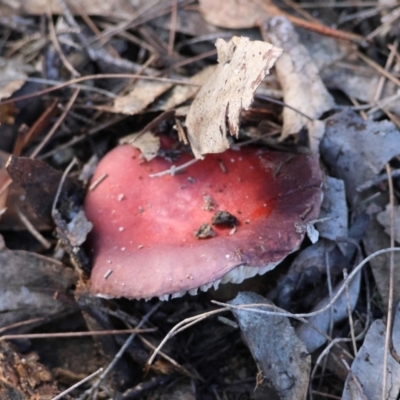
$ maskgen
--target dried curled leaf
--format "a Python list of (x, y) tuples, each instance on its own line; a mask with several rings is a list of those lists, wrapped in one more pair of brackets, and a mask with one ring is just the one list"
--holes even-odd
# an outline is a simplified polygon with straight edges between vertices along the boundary
[(196, 158), (203, 158), (202, 155), (208, 153), (219, 153), (225, 151), (229, 146), (227, 135), (227, 125), (232, 135), (237, 135), (239, 127), (239, 117), (241, 109), (248, 109), (253, 99), (254, 92), (281, 54), (282, 50), (268, 43), (259, 41), (252, 41), (248, 38), (242, 37), (234, 37), (228, 43), (221, 39), (217, 40), (216, 45), (218, 53), (218, 66), (211, 77), (198, 93), (190, 108), (186, 121), (190, 143)]

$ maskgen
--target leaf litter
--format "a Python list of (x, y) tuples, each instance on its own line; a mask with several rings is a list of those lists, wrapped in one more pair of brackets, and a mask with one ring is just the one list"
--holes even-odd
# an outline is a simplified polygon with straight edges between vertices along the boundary
[[(0, 219), (2, 280), (2, 333), (49, 332), (46, 340), (17, 341), (1, 340), (0, 372), (14, 370), (14, 375), (0, 374), (1, 387), (19, 398), (51, 398), (104, 366), (105, 372), (71, 392), (71, 398), (91, 399), (109, 396), (124, 398), (268, 398), (274, 393), (280, 398), (395, 398), (397, 391), (400, 282), (398, 249), (386, 250), (399, 244), (399, 174), (400, 124), (398, 94), (398, 4), (380, 1), (378, 6), (345, 7), (341, 2), (310, 9), (305, 1), (289, 2), (281, 8), (269, 1), (164, 1), (104, 4), (89, 2), (49, 2), (51, 13), (35, 1), (0, 4), (2, 40), (0, 66), (3, 72), (0, 87)], [(324, 176), (322, 206), (317, 220), (291, 227), (297, 234), (312, 233), (299, 250), (266, 275), (248, 279), (239, 285), (228, 284), (195, 297), (186, 296), (161, 303), (94, 298), (90, 293), (91, 227), (82, 210), (84, 194), (107, 181), (89, 182), (97, 160), (133, 131), (149, 175), (173, 181), (176, 173), (186, 178), (178, 192), (197, 182), (190, 175), (190, 165), (180, 164), (180, 157), (202, 158), (230, 147), (240, 155), (240, 147), (248, 145), (288, 152), (287, 164), (292, 152), (319, 155)], [(52, 331), (112, 331), (139, 325), (156, 326), (160, 331), (138, 336), (109, 335), (78, 342), (64, 338), (58, 361), (51, 355)], [(240, 235), (242, 223), (252, 227), (251, 219), (241, 222), (242, 203), (228, 213), (239, 220), (231, 237)], [(151, 158), (162, 157), (172, 167), (158, 175), (151, 171)], [(211, 316), (232, 310), (240, 326), (228, 325)], [(24, 381), (21, 354), (32, 372), (44, 371), (42, 377)], [(123, 205), (135, 193), (133, 188), (119, 190), (116, 201)], [(240, 245), (231, 252), (242, 270), (246, 269)], [(203, 241), (210, 244), (223, 228), (216, 225)], [(290, 185), (290, 178), (280, 174), (284, 166), (275, 166), (274, 175)], [(133, 212), (139, 216), (152, 208), (151, 201)], [(311, 205), (305, 205), (299, 217), (306, 221)], [(45, 25), (38, 24), (37, 14), (45, 15)], [(103, 279), (113, 279), (113, 265)], [(216, 204), (205, 222), (220, 210)], [(84, 186), (76, 179), (84, 169)], [(218, 166), (229, 172), (230, 164)], [(103, 218), (112, 221), (112, 211)], [(221, 300), (217, 308), (210, 300)]]

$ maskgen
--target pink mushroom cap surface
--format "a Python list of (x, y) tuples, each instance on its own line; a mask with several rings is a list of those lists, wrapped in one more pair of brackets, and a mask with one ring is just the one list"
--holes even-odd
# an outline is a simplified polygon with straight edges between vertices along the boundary
[[(322, 176), (317, 157), (264, 150), (259, 148), (243, 148), (239, 151), (229, 150), (220, 154), (207, 155), (205, 159), (186, 168), (183, 172), (155, 177), (148, 176), (170, 169), (172, 163), (159, 156), (149, 162), (143, 160), (138, 150), (127, 144), (115, 148), (101, 160), (92, 181), (105, 177), (93, 190), (89, 190), (85, 202), (85, 213), (94, 226), (89, 245), (93, 263), (90, 286), (93, 294), (106, 297), (151, 298), (155, 296), (165, 299), (181, 296), (187, 292), (192, 294), (226, 282), (240, 283), (243, 279), (270, 271), (290, 253), (297, 249), (303, 240), (307, 224), (318, 217), (322, 196)], [(225, 211), (237, 218), (237, 226), (211, 225), (217, 211)], [(200, 239), (194, 235), (203, 224), (210, 224), (215, 236)], [(178, 165), (190, 160), (189, 155), (183, 154), (174, 164)]]

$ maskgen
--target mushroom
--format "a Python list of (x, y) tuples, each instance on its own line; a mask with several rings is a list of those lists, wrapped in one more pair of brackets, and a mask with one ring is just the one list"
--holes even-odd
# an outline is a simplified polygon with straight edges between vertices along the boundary
[[(93, 260), (91, 279), (91, 290), (96, 295), (106, 297), (125, 297), (134, 299), (158, 297), (164, 300), (181, 296), (188, 292), (192, 295), (227, 282), (240, 283), (245, 279), (271, 270), (289, 254), (297, 249), (303, 240), (307, 223), (318, 217), (322, 196), (321, 185), (322, 177), (317, 156), (298, 155), (255, 148), (243, 148), (239, 151), (229, 150), (220, 154), (212, 154), (174, 175), (149, 176), (170, 169), (171, 162), (159, 156), (149, 162), (143, 161), (138, 150), (126, 144), (115, 148), (101, 160), (93, 178), (93, 183), (105, 177), (93, 190), (89, 190), (85, 202), (85, 212), (94, 226), (89, 245)], [(222, 211), (231, 217), (231, 223), (215, 224), (215, 214)], [(201, 236), (195, 234), (206, 223), (212, 230), (212, 234)], [(184, 152), (178, 162), (183, 164), (191, 158)]]

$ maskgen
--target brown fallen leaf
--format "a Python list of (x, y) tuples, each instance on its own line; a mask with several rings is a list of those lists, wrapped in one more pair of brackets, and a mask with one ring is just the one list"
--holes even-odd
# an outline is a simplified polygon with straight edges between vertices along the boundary
[(219, 38), (216, 43), (218, 54), (218, 65), (214, 73), (201, 89), (192, 104), (186, 119), (186, 125), (188, 129), (188, 137), (193, 151), (196, 158), (203, 158), (203, 154), (210, 153), (220, 153), (229, 148), (229, 142), (227, 136), (227, 125), (231, 135), (237, 135), (239, 127), (239, 117), (241, 109), (248, 109), (253, 99), (254, 92), (281, 54), (282, 50), (268, 43), (257, 41), (252, 41), (248, 38), (242, 37), (233, 37), (228, 43)]
[[(51, 214), (53, 203), (62, 175), (60, 171), (56, 170), (40, 160), (31, 159), (26, 157), (21, 157), (11, 156), (7, 163), (6, 168), (12, 180), (24, 189), (29, 201), (39, 217), (48, 224), (53, 225)], [(64, 196), (69, 196), (77, 198), (83, 196), (83, 191), (78, 182), (68, 177), (64, 183), (61, 194), (61, 198)]]

